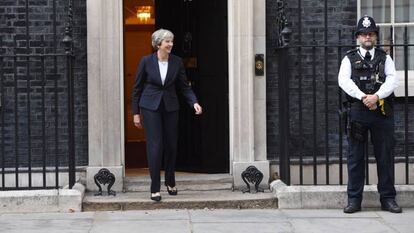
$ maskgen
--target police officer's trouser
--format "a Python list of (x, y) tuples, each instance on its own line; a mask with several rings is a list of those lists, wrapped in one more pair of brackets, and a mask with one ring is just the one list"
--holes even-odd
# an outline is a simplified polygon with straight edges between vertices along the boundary
[(352, 202), (361, 203), (365, 177), (365, 146), (367, 142), (368, 129), (371, 135), (371, 139), (374, 149), (374, 154), (376, 159), (377, 165), (378, 184), (377, 186), (381, 200), (386, 199), (395, 199), (396, 193), (394, 186), (394, 163), (393, 159), (394, 135), (394, 121), (393, 116), (383, 116), (378, 109), (374, 111), (371, 111), (360, 103), (352, 105), (350, 113), (351, 131), (352, 131), (353, 122), (358, 122), (357, 126), (362, 128), (362, 132), (364, 140), (357, 139), (351, 134), (354, 132), (348, 132), (349, 151), (348, 152), (348, 187), (347, 185), (348, 200)]

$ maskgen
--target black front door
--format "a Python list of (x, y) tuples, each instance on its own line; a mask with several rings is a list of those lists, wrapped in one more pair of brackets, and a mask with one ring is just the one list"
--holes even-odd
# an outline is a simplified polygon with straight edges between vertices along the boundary
[(229, 171), (229, 131), (228, 102), (228, 64), (227, 41), (227, 1), (221, 0), (195, 0), (191, 1), (175, 0), (164, 1), (158, 0), (156, 4), (156, 28), (163, 28), (171, 30), (175, 36), (173, 53), (183, 58), (189, 80), (203, 108), (203, 115), (195, 116), (193, 110), (181, 99), (181, 105), (179, 127), (179, 135), (177, 165), (177, 170), (198, 172), (219, 173)]

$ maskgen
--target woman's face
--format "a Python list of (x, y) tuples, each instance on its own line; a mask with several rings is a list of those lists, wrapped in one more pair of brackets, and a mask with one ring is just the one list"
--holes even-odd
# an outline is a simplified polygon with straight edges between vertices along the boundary
[(173, 39), (171, 38), (167, 38), (163, 40), (162, 40), (161, 44), (159, 46), (159, 50), (164, 51), (162, 52), (170, 53), (172, 49), (173, 45)]

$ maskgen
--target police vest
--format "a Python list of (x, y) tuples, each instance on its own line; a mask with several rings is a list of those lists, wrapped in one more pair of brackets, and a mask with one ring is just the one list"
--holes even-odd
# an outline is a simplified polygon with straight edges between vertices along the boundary
[[(360, 54), (358, 49), (354, 49), (347, 52), (347, 56), (351, 63), (351, 70), (352, 68), (351, 78), (361, 91), (367, 94), (373, 94), (377, 92), (382, 84), (385, 82), (386, 75), (385, 74), (385, 69), (386, 53), (383, 49), (375, 48), (375, 57), (370, 61), (366, 61)], [(356, 101), (356, 99), (349, 96), (346, 97), (352, 102)]]

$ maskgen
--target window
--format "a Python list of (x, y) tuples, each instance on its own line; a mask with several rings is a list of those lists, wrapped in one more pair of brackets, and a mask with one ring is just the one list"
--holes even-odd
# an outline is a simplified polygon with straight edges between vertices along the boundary
[[(414, 0), (358, 0), (358, 19), (364, 15), (369, 15), (373, 17), (380, 28), (379, 38), (381, 44), (389, 44), (392, 38), (395, 44), (404, 44), (404, 29), (407, 25), (407, 30), (408, 44), (414, 44)], [(404, 72), (405, 69), (404, 64), (404, 47), (394, 47), (393, 53), (399, 82), (399, 86), (395, 91), (395, 96), (405, 96), (404, 89), (405, 91)], [(408, 57), (408, 82), (409, 96), (414, 96), (414, 46), (409, 46), (407, 51)], [(391, 36), (390, 30), (391, 26), (393, 28), (393, 32)], [(384, 47), (384, 49), (389, 51), (390, 48)]]

